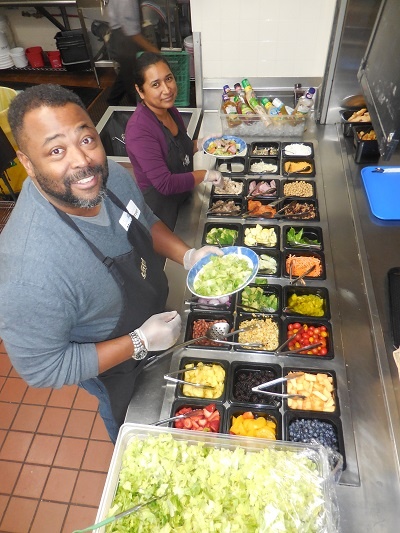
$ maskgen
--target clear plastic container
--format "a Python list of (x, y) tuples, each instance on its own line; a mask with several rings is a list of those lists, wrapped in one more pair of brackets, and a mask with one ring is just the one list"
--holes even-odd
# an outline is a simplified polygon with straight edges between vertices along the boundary
[(240, 123), (233, 127), (231, 127), (226, 114), (221, 111), (220, 115), (223, 133), (243, 137), (253, 137), (257, 136), (278, 138), (283, 137), (302, 137), (305, 130), (307, 117), (303, 116), (280, 115), (276, 116), (269, 116), (271, 123), (268, 127), (259, 115), (254, 114), (236, 115)]
[[(335, 533), (339, 531), (334, 479), (330, 472), (328, 453), (322, 446), (289, 442), (274, 441), (258, 438), (239, 437), (201, 432), (196, 432), (180, 429), (164, 428), (139, 424), (127, 423), (121, 427), (114, 451), (97, 515), (96, 522), (103, 520), (111, 507), (119, 482), (119, 475), (122, 465), (124, 453), (134, 437), (143, 440), (165, 434), (171, 434), (174, 440), (186, 442), (190, 446), (196, 446), (202, 443), (205, 447), (233, 450), (239, 447), (244, 449), (246, 453), (256, 453), (266, 449), (287, 454), (296, 463), (298, 457), (305, 456), (315, 464), (315, 489), (321, 497), (318, 501), (318, 509), (314, 507), (310, 508), (310, 512), (314, 512), (314, 524), (316, 532)], [(98, 529), (96, 533), (104, 533), (104, 527)], [(271, 475), (265, 471), (266, 476)]]

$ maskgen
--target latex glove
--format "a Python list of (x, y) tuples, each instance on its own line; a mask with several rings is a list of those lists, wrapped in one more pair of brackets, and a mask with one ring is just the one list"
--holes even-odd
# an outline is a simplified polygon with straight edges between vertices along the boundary
[(201, 138), (198, 138), (197, 141), (197, 151), (203, 151), (203, 144), (208, 140), (215, 137), (220, 137), (220, 135), (216, 134), (208, 134)]
[(211, 183), (216, 187), (224, 188), (224, 181), (223, 176), (220, 171), (214, 170), (207, 170), (203, 181), (206, 182)]
[(152, 316), (143, 323), (141, 327), (136, 330), (148, 351), (156, 351), (165, 350), (176, 343), (176, 342), (179, 337), (181, 328), (181, 318), (177, 311), (171, 311), (152, 315)]
[(192, 248), (185, 253), (183, 260), (183, 265), (186, 270), (190, 270), (195, 263), (207, 255), (211, 253), (218, 255), (223, 255), (222, 250), (216, 246), (206, 245), (199, 249)]

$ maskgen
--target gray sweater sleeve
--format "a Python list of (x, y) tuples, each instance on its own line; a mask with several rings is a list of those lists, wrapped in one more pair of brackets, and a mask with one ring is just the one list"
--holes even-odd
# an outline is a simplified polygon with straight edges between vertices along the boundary
[[(109, 338), (120, 316), (122, 307), (120, 290), (106, 268), (94, 255), (86, 243), (59, 218), (52, 207), (40, 194), (28, 178), (25, 182), (14, 211), (6, 227), (0, 235), (0, 261), (2, 268), (0, 279), (0, 334), (15, 369), (32, 387), (58, 387), (75, 383), (98, 375), (98, 359), (95, 343)], [(131, 247), (126, 237), (126, 232), (118, 222), (122, 212), (107, 198), (106, 206), (110, 221), (107, 227), (83, 222), (82, 230), (103, 253), (111, 257), (127, 253)], [(140, 210), (139, 220), (149, 229), (158, 219), (147, 206), (137, 186), (128, 172), (116, 163), (109, 161), (110, 174), (108, 186), (126, 206), (131, 199)]]

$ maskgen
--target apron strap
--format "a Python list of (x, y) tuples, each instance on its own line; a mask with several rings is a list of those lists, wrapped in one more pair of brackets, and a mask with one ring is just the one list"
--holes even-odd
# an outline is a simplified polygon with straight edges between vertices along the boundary
[(81, 236), (88, 245), (94, 254), (106, 267), (110, 273), (116, 280), (119, 283), (123, 285), (124, 283), (122, 278), (119, 273), (117, 268), (113, 268), (114, 266), (114, 261), (111, 257), (106, 256), (87, 238), (81, 230), (69, 215), (56, 207), (55, 205), (51, 204), (57, 213), (64, 222), (72, 229)]
[(88, 245), (99, 260), (109, 268), (113, 264), (113, 259), (109, 257), (104, 256), (100, 250), (88, 239), (74, 221), (64, 212), (60, 210), (52, 204), (54, 208), (60, 217), (75, 231), (80, 234), (80, 235)]

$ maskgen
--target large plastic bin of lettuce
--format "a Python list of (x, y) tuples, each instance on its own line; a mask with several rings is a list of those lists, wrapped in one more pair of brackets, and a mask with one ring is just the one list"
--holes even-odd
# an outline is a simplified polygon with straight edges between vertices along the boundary
[(227, 531), (240, 533), (253, 532), (333, 533), (339, 531), (334, 482), (331, 476), (326, 449), (318, 445), (308, 445), (200, 432), (127, 423), (122, 426), (116, 444), (96, 520), (97, 522), (156, 496), (166, 495), (137, 512), (98, 530), (98, 533), (111, 532), (126, 533), (136, 531), (146, 533)]

